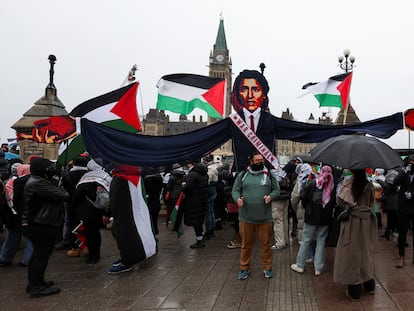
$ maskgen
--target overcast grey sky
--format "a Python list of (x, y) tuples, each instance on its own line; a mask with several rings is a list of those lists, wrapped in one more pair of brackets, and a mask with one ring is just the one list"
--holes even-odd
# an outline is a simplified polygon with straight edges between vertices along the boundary
[[(138, 108), (141, 115), (156, 107), (157, 90), (156, 83), (162, 75), (181, 72), (208, 75), (209, 56), (216, 38), (221, 11), (223, 15), (228, 48), (232, 59), (234, 76), (244, 69), (257, 69), (261, 61), (266, 64), (265, 74), (270, 84), (270, 111), (278, 117), (288, 107), (298, 121), (304, 121), (312, 112), (316, 118), (328, 108), (319, 108), (318, 103), (312, 95), (296, 98), (303, 93), (300, 86), (311, 81), (322, 81), (342, 71), (337, 67), (337, 57), (347, 48), (356, 58), (351, 95), (352, 104), (362, 122), (414, 107), (414, 54), (412, 6), (409, 1), (357, 1), (301, 0), (297, 1), (245, 0), (161, 0), (157, 1), (111, 0), (76, 0), (68, 1), (36, 0), (3, 1), (0, 5), (0, 40), (2, 48), (0, 63), (0, 93), (2, 105), (0, 136), (2, 142), (15, 135), (11, 127), (43, 94), (49, 79), (48, 55), (53, 54), (58, 58), (55, 67), (55, 84), (60, 98), (68, 112), (81, 102), (119, 87), (133, 63), (138, 65), (137, 77), (139, 81)], [(408, 131), (402, 130), (385, 142), (396, 148), (408, 148)], [(338, 108), (331, 108), (332, 118), (336, 117)]]

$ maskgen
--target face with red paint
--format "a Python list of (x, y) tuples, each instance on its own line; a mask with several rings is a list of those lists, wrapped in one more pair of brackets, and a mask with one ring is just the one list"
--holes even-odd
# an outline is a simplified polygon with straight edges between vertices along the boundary
[(245, 78), (241, 81), (239, 93), (240, 97), (243, 101), (243, 107), (247, 109), (252, 112), (261, 106), (264, 98), (264, 94), (263, 90), (261, 86), (256, 79), (252, 78)]

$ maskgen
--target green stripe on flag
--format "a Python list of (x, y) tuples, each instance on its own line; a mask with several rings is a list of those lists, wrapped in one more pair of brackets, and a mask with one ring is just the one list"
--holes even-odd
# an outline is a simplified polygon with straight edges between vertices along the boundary
[(190, 101), (185, 101), (175, 98), (158, 94), (157, 109), (161, 110), (165, 110), (173, 112), (180, 114), (188, 115), (196, 108), (206, 111), (209, 116), (213, 118), (217, 118), (222, 119), (222, 116), (208, 103), (198, 98), (194, 99)]
[(341, 97), (337, 95), (327, 94), (315, 94), (316, 99), (319, 101), (320, 107), (324, 106), (326, 107), (327, 106), (334, 107), (343, 108), (342, 104)]
[[(78, 135), (72, 140), (67, 144), (65, 150), (60, 154), (58, 159), (57, 162), (62, 165), (66, 165), (69, 161), (75, 158), (85, 151), (85, 145), (81, 136)], [(62, 144), (66, 144), (65, 142)]]
[(119, 130), (132, 133), (137, 133), (138, 131), (136, 128), (125, 122), (121, 119), (116, 119), (108, 121), (107, 121), (100, 123), (102, 124), (109, 127)]
[[(179, 207), (174, 207), (171, 212), (170, 219), (174, 229), (175, 225), (175, 224), (177, 220), (178, 210)], [(181, 222), (178, 228), (177, 233), (177, 238), (181, 237), (184, 233), (184, 226), (183, 219), (181, 219)]]

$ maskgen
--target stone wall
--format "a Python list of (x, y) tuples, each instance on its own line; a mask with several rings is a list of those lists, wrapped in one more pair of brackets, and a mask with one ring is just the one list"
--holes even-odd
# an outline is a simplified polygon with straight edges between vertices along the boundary
[(59, 144), (45, 144), (39, 143), (29, 140), (23, 140), (19, 142), (20, 152), (19, 151), (20, 157), (24, 163), (28, 163), (29, 156), (36, 156), (46, 158), (52, 160), (57, 160), (58, 154)]

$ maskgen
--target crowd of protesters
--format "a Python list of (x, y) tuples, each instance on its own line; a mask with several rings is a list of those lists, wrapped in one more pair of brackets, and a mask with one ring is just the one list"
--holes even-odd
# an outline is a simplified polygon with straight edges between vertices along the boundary
[[(240, 269), (238, 279), (243, 280), (249, 277), (252, 258), (251, 254), (255, 233), (259, 238), (263, 271), (266, 278), (275, 277), (272, 268), (272, 253), (283, 251), (288, 245), (299, 244), (296, 260), (291, 266), (292, 273), (302, 273), (308, 268), (307, 263), (313, 263), (316, 277), (323, 273), (325, 265), (325, 246), (336, 246), (333, 280), (346, 285), (346, 295), (353, 300), (360, 300), (363, 288), (371, 294), (375, 292), (373, 249), (376, 238), (390, 240), (398, 237), (398, 260), (394, 267), (403, 268), (406, 262), (407, 233), (414, 219), (414, 155), (407, 156), (404, 166), (386, 170), (376, 167), (373, 173), (369, 170), (342, 170), (296, 157), (282, 168), (271, 169), (265, 165), (263, 157), (257, 152), (251, 155), (247, 168), (239, 173), (231, 171), (231, 163), (209, 155), (204, 158), (175, 164), (168, 168), (136, 168), (133, 173), (117, 173), (96, 159), (92, 159), (86, 154), (77, 157), (64, 168), (58, 168), (55, 163), (47, 159), (33, 157), (28, 163), (4, 160), (4, 152), (0, 150), (0, 166), (2, 194), (0, 198), (0, 211), (1, 229), (5, 231), (3, 244), (0, 251), (0, 266), (7, 267), (12, 265), (21, 241), (25, 242), (24, 250), (18, 262), (19, 267), (28, 267), (27, 291), (33, 297), (52, 295), (61, 292), (53, 281), (45, 280), (48, 259), (54, 250), (66, 250), (69, 257), (85, 257), (86, 264), (93, 265), (100, 261), (101, 237), (100, 230), (112, 222), (113, 216), (122, 217), (109, 202), (105, 208), (97, 208), (99, 188), (107, 186), (110, 196), (117, 197), (111, 191), (127, 185), (123, 180), (138, 176), (142, 177), (149, 222), (155, 241), (159, 239), (158, 223), (163, 222), (170, 229), (178, 233), (179, 227), (185, 225), (193, 228), (196, 241), (188, 246), (194, 249), (208, 247), (208, 240), (214, 239), (225, 223), (234, 227), (234, 238), (225, 246), (240, 251)], [(107, 272), (117, 274), (133, 270), (134, 261), (128, 260), (118, 242), (120, 257)], [(165, 219), (159, 219), (161, 207), (165, 205)], [(116, 176), (109, 192), (113, 171)]]

